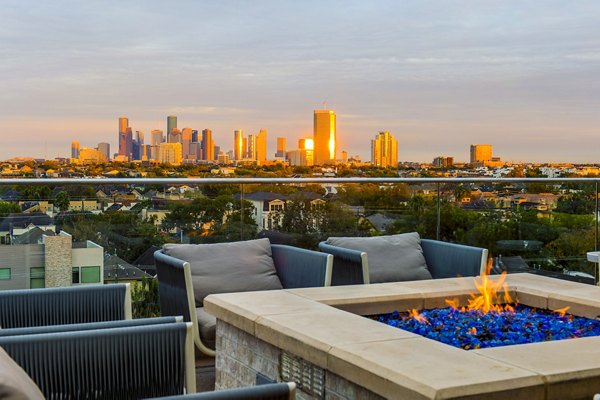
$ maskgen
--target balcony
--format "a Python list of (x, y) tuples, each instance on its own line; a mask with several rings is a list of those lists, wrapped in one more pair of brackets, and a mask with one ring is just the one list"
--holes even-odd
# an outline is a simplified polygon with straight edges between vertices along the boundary
[[(553, 179), (433, 178), (221, 178), (191, 179), (0, 179), (0, 247), (0, 289), (16, 289), (118, 282), (134, 282), (134, 317), (159, 315), (152, 252), (166, 243), (217, 243), (268, 237), (271, 241), (312, 249), (329, 236), (368, 236), (417, 231), (422, 237), (488, 248), (494, 260), (494, 271), (525, 272), (557, 279), (589, 284), (598, 284), (598, 266), (587, 261), (586, 253), (598, 250), (598, 178)], [(200, 390), (214, 387), (213, 359), (199, 359), (197, 373)], [(62, 252), (59, 258), (48, 256), (52, 244)]]

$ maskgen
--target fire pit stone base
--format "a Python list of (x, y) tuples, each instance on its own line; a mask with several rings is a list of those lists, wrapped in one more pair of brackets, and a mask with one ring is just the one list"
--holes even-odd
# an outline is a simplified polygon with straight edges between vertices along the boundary
[[(451, 347), (365, 318), (360, 315), (391, 312), (396, 309), (422, 308), (426, 305), (437, 305), (444, 297), (465, 298), (475, 289), (471, 278), (450, 279), (386, 284), (211, 295), (205, 301), (206, 310), (217, 317), (217, 388), (253, 385), (257, 372), (279, 381), (283, 380), (281, 360), (284, 352), (305, 361), (308, 366), (324, 371), (324, 385), (331, 388), (318, 397), (299, 389), (299, 398), (368, 398), (366, 394), (388, 398), (427, 399), (476, 399), (550, 399), (589, 398), (600, 391), (600, 337), (583, 338), (469, 351)], [(546, 305), (558, 308), (570, 305), (574, 314), (594, 318), (600, 316), (600, 288), (533, 275), (517, 274), (507, 276), (507, 283), (519, 301), (532, 306)], [(342, 389), (345, 385), (358, 390), (343, 394)]]

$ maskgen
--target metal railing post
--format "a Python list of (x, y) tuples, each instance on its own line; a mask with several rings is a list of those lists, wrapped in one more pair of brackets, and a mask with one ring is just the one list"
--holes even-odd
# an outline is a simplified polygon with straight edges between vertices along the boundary
[(441, 195), (440, 184), (438, 181), (437, 186), (437, 208), (436, 229), (436, 240), (440, 240), (441, 222)]
[(240, 240), (244, 241), (244, 184), (240, 184), (240, 225), (241, 223), (240, 230)]

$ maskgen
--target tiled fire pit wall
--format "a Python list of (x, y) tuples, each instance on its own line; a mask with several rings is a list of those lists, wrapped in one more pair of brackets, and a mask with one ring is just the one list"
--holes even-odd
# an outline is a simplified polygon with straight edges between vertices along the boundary
[[(385, 398), (418, 399), (591, 399), (594, 393), (600, 393), (600, 337), (584, 338), (465, 351), (362, 317), (399, 310), (445, 307), (444, 299), (457, 298), (463, 302), (476, 291), (472, 278), (449, 279), (353, 286), (213, 295), (204, 300), (208, 311), (217, 317), (216, 388), (220, 389), (254, 385), (258, 374), (275, 381), (295, 380), (300, 388), (297, 393), (299, 399), (372, 399)], [(507, 277), (510, 292), (520, 303), (534, 307), (554, 309), (570, 306), (569, 313), (590, 318), (600, 317), (600, 287), (586, 285), (528, 274), (514, 274)]]

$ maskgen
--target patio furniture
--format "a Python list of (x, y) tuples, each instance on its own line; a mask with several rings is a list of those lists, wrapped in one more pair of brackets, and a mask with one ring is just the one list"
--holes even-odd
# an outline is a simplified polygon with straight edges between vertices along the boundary
[(161, 397), (160, 400), (234, 400), (238, 399), (243, 400), (292, 400), (296, 398), (296, 385), (292, 382), (287, 383), (277, 383), (260, 385), (242, 388), (229, 389), (178, 396)]
[[(151, 325), (144, 325), (46, 333), (40, 333), (0, 337), (0, 346), (27, 374), (46, 398), (90, 398), (123, 399), (163, 396), (195, 392), (195, 371), (191, 323), (150, 321)], [(12, 385), (18, 384), (13, 379), (14, 373), (0, 368), (0, 383), (8, 373)], [(49, 327), (26, 328), (42, 331)], [(0, 385), (0, 395), (5, 390)], [(27, 379), (22, 376), (18, 379)], [(130, 322), (119, 321), (126, 324)]]
[(154, 253), (158, 276), (161, 311), (162, 315), (183, 315), (184, 319), (193, 323), (195, 344), (202, 353), (209, 356), (215, 356), (214, 346), (216, 318), (204, 311), (203, 300), (209, 294), (325, 286), (330, 286), (333, 259), (331, 255), (284, 245), (271, 244), (267, 238), (247, 241), (214, 244), (182, 245), (166, 244), (163, 249)]
[(427, 279), (436, 279), (463, 276), (478, 276), (485, 270), (489, 250), (481, 248), (450, 243), (427, 239), (421, 239), (417, 233), (406, 233), (406, 234), (372, 237), (330, 237), (327, 241), (319, 243), (319, 250), (334, 255), (334, 263), (331, 285), (362, 284)]
[(131, 304), (131, 294), (129, 284), (113, 284), (109, 285), (87, 285), (55, 288), (0, 291), (0, 328), (13, 328), (35, 326), (69, 324), (104, 321), (131, 319), (132, 315)]

